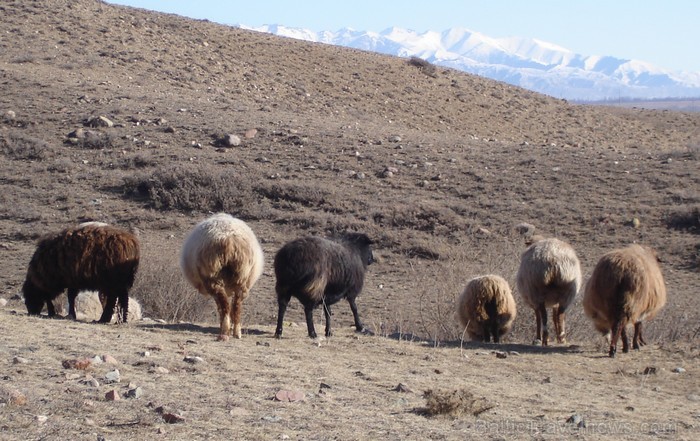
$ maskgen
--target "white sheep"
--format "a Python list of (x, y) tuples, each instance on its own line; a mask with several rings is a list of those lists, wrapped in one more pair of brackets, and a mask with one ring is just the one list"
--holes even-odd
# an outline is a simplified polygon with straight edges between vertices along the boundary
[(462, 327), (472, 340), (489, 342), (492, 336), (495, 343), (500, 343), (500, 337), (509, 331), (517, 313), (516, 306), (509, 284), (503, 277), (496, 275), (486, 275), (471, 279), (459, 297), (457, 307), (457, 317)]
[(251, 289), (261, 275), (264, 267), (264, 257), (262, 249), (254, 233), (246, 223), (225, 213), (219, 213), (197, 224), (187, 237), (182, 247), (180, 263), (184, 276), (200, 293), (214, 297), (220, 318), (220, 329), (219, 340), (227, 340), (231, 331), (231, 323), (233, 323), (233, 336), (241, 339), (242, 333), (240, 320), (243, 300), (247, 297)]
[(535, 310), (537, 326), (536, 335), (536, 343), (541, 342), (542, 345), (548, 345), (547, 308), (551, 307), (553, 312), (553, 319), (558, 342), (565, 343), (565, 312), (575, 298), (581, 286), (582, 278), (580, 262), (573, 248), (567, 243), (555, 238), (543, 238), (530, 245), (522, 255), (519, 269), (517, 274), (516, 285), (525, 303)]

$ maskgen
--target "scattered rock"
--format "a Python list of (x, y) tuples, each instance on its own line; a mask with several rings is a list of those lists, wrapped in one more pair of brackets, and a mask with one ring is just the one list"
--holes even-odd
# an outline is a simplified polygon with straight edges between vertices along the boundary
[(103, 355), (102, 358), (103, 362), (110, 364), (116, 365), (120, 363), (115, 359), (115, 358), (110, 355), (106, 354), (107, 355)]
[(279, 390), (275, 395), (275, 400), (279, 401), (288, 402), (292, 402), (303, 401), (305, 397), (304, 393), (300, 391), (284, 390)]
[(683, 368), (681, 367), (677, 367), (672, 370), (673, 373), (684, 373), (687, 371)]
[(551, 377), (545, 377), (542, 381), (542, 383), (547, 384), (551, 384), (552, 382), (552, 381)]
[(6, 119), (11, 120), (12, 120), (16, 118), (16, 114), (15, 112), (11, 110), (7, 110), (4, 115)]
[(394, 174), (398, 173), (398, 169), (394, 167), (386, 167), (379, 173), (379, 177), (384, 178), (388, 178), (394, 176)]
[(182, 416), (177, 414), (171, 413), (163, 413), (162, 417), (165, 422), (169, 424), (173, 424), (184, 423), (186, 419)]
[(23, 393), (18, 390), (4, 386), (0, 386), (0, 403), (8, 405), (19, 406), (23, 406), (27, 404), (27, 397)]
[(168, 374), (169, 372), (170, 371), (166, 368), (161, 366), (156, 366), (158, 367), (154, 367), (151, 371), (154, 373), (161, 374)]
[(495, 353), (496, 357), (500, 359), (504, 359), (508, 356), (506, 352), (500, 351), (495, 351)]
[(630, 222), (630, 225), (634, 228), (636, 229), (640, 227), (641, 223), (641, 222), (638, 218), (634, 217)]
[(91, 367), (92, 363), (90, 359), (85, 358), (83, 359), (73, 359), (63, 360), (62, 364), (64, 368), (69, 369), (85, 370)]
[(393, 143), (397, 143), (402, 141), (402, 138), (398, 135), (393, 135), (388, 138), (388, 141)]
[(108, 401), (117, 401), (121, 399), (119, 393), (116, 389), (112, 389), (105, 394), (105, 399)]
[(80, 381), (80, 383), (93, 387), (99, 387), (100, 385), (99, 381), (95, 379), (92, 375), (87, 375), (84, 379)]
[(13, 359), (13, 364), (26, 364), (30, 361), (22, 357), (16, 356)]
[(186, 363), (197, 364), (204, 363), (204, 359), (198, 356), (187, 356), (185, 357), (184, 357), (183, 361), (188, 362)]
[(85, 121), (85, 125), (93, 128), (104, 127), (113, 127), (114, 123), (111, 120), (104, 116), (95, 116), (97, 117), (92, 117)]
[(261, 417), (261, 420), (274, 423), (281, 421), (281, 417), (280, 417), (276, 415), (268, 415)]
[(4, 298), (0, 298), (0, 307), (3, 307), (7, 305), (8, 303), (9, 302), (5, 299)]
[(237, 135), (231, 134), (226, 134), (221, 136), (214, 141), (214, 145), (218, 147), (224, 147), (228, 148), (238, 146), (241, 144), (241, 139)]
[(106, 374), (105, 375), (105, 384), (109, 384), (118, 383), (121, 381), (120, 373), (118, 369), (114, 369), (116, 370), (111, 371)]
[(571, 424), (579, 428), (585, 428), (586, 424), (584, 419), (581, 415), (575, 414), (571, 416), (565, 421), (569, 424)]
[(36, 419), (39, 424), (41, 424), (45, 423), (48, 419), (48, 417), (43, 415), (38, 415), (37, 414)]
[(399, 383), (396, 387), (392, 389), (393, 391), (405, 393), (411, 393), (414, 391), (413, 390), (403, 383)]
[(700, 402), (700, 395), (694, 394), (690, 394), (686, 396), (689, 401), (697, 402)]
[(509, 354), (514, 356), (518, 356), (521, 354), (517, 351), (515, 351), (513, 350), (508, 352)]
[(650, 367), (646, 367), (643, 372), (644, 375), (654, 375), (657, 373), (657, 369), (656, 367), (648, 366)]
[(251, 139), (255, 137), (257, 135), (258, 131), (257, 129), (253, 128), (252, 128), (245, 131), (244, 136), (247, 139)]
[(126, 398), (138, 399), (142, 397), (143, 395), (143, 389), (140, 387), (134, 387), (136, 388), (129, 389), (126, 394)]

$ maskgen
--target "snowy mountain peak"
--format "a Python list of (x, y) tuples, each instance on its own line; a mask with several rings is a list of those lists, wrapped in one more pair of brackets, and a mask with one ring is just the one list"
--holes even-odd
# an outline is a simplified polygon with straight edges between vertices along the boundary
[(700, 96), (700, 72), (675, 72), (657, 67), (641, 61), (622, 59), (610, 56), (581, 55), (555, 44), (532, 38), (511, 37), (507, 38), (493, 38), (465, 28), (457, 27), (440, 32), (428, 31), (422, 33), (398, 27), (390, 27), (378, 33), (344, 28), (334, 32), (328, 31), (317, 32), (278, 25), (268, 25), (257, 27), (238, 26), (242, 28), (303, 40), (349, 47), (404, 57), (416, 56), (435, 64), (453, 68), (512, 84), (560, 98), (583, 100), (615, 99), (622, 97), (643, 99), (672, 97), (676, 98)]

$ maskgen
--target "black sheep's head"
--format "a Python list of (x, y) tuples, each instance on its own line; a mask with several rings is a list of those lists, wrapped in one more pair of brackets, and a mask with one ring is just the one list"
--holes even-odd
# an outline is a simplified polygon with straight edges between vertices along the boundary
[(376, 262), (371, 249), (371, 245), (375, 242), (369, 238), (366, 234), (362, 233), (351, 232), (343, 234), (342, 239), (347, 242), (352, 244), (356, 247), (359, 252), (362, 259), (363, 265), (367, 266), (375, 262)]
[(22, 289), (26, 307), (29, 315), (39, 315), (43, 309), (46, 301), (46, 295), (42, 290), (29, 280), (25, 280), (25, 281)]

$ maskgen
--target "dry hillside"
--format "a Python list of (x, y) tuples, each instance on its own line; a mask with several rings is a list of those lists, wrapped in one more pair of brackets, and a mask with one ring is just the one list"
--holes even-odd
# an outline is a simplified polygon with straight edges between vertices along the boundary
[[(697, 368), (700, 316), (696, 294), (700, 289), (700, 114), (576, 105), (500, 83), (421, 62), (294, 40), (89, 0), (6, 1), (0, 3), (0, 238), (1, 296), (10, 302), (0, 310), (2, 388), (24, 391), (28, 404), (0, 407), (0, 438), (121, 439), (159, 436), (165, 439), (378, 439), (458, 439), (485, 433), (492, 438), (561, 438), (561, 429), (585, 439), (599, 439), (592, 428), (628, 423), (628, 432), (608, 430), (602, 437), (696, 439), (699, 425)], [(533, 224), (541, 234), (559, 237), (574, 245), (587, 276), (603, 252), (637, 241), (658, 249), (669, 292), (669, 304), (646, 329), (651, 346), (613, 361), (601, 357), (603, 346), (576, 302), (568, 316), (571, 346), (532, 348), (534, 314), (521, 305), (502, 360), (488, 346), (460, 346), (460, 333), (453, 315), (453, 300), (471, 276), (498, 272), (512, 284), (524, 243), (513, 228), (524, 221)], [(97, 220), (139, 230), (143, 259), (132, 295), (143, 303), (146, 315), (167, 322), (104, 326), (29, 318), (18, 295), (37, 237), (86, 220)], [(334, 307), (334, 322), (339, 335), (316, 346), (306, 337), (302, 309), (294, 299), (286, 317), (293, 324), (280, 342), (270, 338), (277, 312), (271, 259), (282, 244), (305, 234), (327, 235), (346, 230), (363, 231), (376, 240), (377, 263), (370, 266), (358, 308), (371, 333), (353, 337), (351, 313), (345, 302)], [(179, 247), (192, 225), (219, 210), (247, 220), (262, 242), (268, 267), (244, 305), (244, 340), (215, 344), (215, 305), (186, 285), (177, 266)], [(122, 363), (124, 377), (147, 390), (144, 399), (105, 403), (108, 385), (87, 386), (61, 367), (61, 360), (110, 353)], [(428, 418), (414, 408), (424, 406), (423, 390), (465, 388), (499, 406), (474, 416)], [(185, 424), (168, 426), (150, 406), (168, 405), (187, 414)], [(303, 389), (307, 400), (285, 406), (269, 399), (281, 388)], [(579, 411), (591, 427), (573, 429), (564, 420)], [(181, 361), (185, 354), (201, 355), (207, 364), (191, 366)], [(483, 432), (484, 424), (518, 423), (507, 430)], [(390, 390), (400, 382), (408, 384), (409, 395)], [(102, 383), (103, 365), (89, 371)], [(158, 355), (154, 361), (142, 361), (143, 350)], [(157, 366), (168, 367), (170, 374), (153, 374)], [(663, 424), (663, 431), (642, 425), (646, 422)], [(330, 392), (318, 389), (320, 382), (331, 386)], [(14, 356), (30, 361), (13, 365)]]

